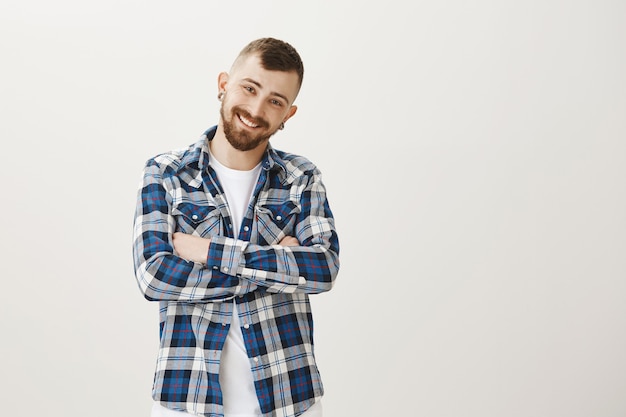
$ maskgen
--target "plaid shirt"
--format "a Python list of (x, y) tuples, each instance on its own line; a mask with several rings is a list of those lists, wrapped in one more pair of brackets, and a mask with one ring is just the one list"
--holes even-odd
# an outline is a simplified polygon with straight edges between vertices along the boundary
[[(136, 280), (146, 299), (160, 302), (160, 346), (154, 381), (153, 398), (169, 408), (212, 417), (223, 416), (223, 401), (218, 377), (222, 350), (230, 326), (233, 303), (237, 303), (246, 348), (260, 406), (264, 416), (298, 416), (323, 395), (323, 389), (313, 350), (313, 321), (308, 295), (331, 290), (339, 268), (337, 235), (319, 170), (305, 158), (268, 148), (262, 161), (262, 171), (236, 239), (225, 195), (214, 171), (209, 165), (208, 143), (217, 131), (214, 126), (195, 144), (186, 149), (163, 154), (146, 162), (135, 215), (133, 254)], [(195, 263), (175, 256), (171, 235), (177, 231), (211, 239), (206, 263)], [(295, 236), (302, 246), (285, 247), (277, 244), (286, 235)]]

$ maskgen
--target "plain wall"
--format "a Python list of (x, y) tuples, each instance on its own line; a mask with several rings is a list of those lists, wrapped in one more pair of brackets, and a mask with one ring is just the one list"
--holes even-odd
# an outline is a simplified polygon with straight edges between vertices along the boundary
[(245, 1), (3, 1), (0, 5), (1, 216), (4, 234), (0, 242), (2, 300), (0, 304), (1, 414), (15, 416), (148, 416), (158, 339), (157, 306), (144, 300), (134, 280), (131, 258), (131, 235), (136, 193), (143, 163), (155, 154), (191, 144), (218, 119), (217, 78), (249, 40), (269, 35), (291, 42), (304, 58), (305, 76), (297, 115), (271, 141), (276, 148), (308, 156), (321, 168), (340, 235), (342, 268), (333, 291), (313, 297), (317, 355), (326, 391), (324, 416), (535, 417), (623, 417), (626, 413), (626, 33), (626, 2), (605, 0), (455, 1)]

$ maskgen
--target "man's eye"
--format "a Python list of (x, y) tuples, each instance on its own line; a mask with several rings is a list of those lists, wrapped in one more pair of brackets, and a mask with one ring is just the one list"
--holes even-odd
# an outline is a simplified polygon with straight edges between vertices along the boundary
[(252, 93), (254, 92), (254, 88), (249, 86), (244, 86), (244, 89), (249, 92)]
[(271, 103), (274, 105), (278, 106), (282, 106), (282, 103), (280, 101), (276, 100), (271, 100)]

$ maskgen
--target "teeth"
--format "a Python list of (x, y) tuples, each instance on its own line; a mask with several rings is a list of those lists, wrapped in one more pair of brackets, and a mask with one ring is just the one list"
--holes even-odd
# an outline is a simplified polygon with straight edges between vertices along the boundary
[(240, 115), (239, 116), (240, 120), (246, 125), (252, 128), (258, 127), (259, 126), (255, 124), (251, 121), (247, 119)]

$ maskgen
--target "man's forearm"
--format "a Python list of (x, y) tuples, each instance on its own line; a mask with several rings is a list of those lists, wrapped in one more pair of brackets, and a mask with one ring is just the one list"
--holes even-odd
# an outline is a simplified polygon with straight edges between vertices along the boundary
[[(175, 232), (172, 237), (175, 253), (182, 258), (189, 261), (206, 264), (207, 260), (208, 250), (211, 242), (210, 238), (204, 238), (179, 232)], [(299, 242), (295, 237), (289, 236), (285, 236), (278, 244), (282, 246), (299, 246)]]
[(309, 241), (310, 245), (287, 246), (287, 242), (294, 242), (290, 239), (280, 240), (281, 244), (267, 245), (261, 245), (222, 236), (214, 236), (211, 241), (206, 264), (207, 268), (235, 276), (265, 288), (269, 292), (290, 292), (301, 291), (307, 293), (318, 293), (327, 291), (331, 289), (339, 268), (338, 249), (335, 235), (331, 234), (329, 240), (318, 238), (319, 242)]

